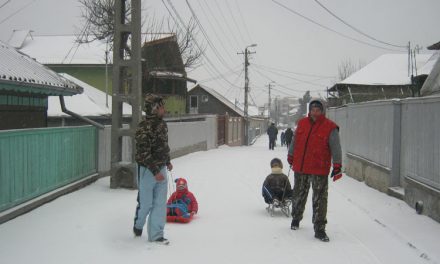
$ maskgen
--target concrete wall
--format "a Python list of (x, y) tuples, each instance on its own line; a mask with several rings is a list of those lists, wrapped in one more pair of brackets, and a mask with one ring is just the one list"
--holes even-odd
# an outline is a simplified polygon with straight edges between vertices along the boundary
[[(173, 119), (166, 119), (168, 127), (169, 144), (171, 151), (171, 157), (175, 158), (197, 151), (202, 151), (212, 149), (217, 147), (217, 120), (215, 115), (208, 115), (204, 116), (201, 116), (189, 118)], [(110, 174), (111, 164), (110, 138), (111, 130), (111, 126), (106, 126), (104, 130), (99, 130), (99, 154), (98, 171), (100, 176), (105, 176)], [(131, 161), (132, 145), (131, 140), (127, 137), (123, 137), (122, 156), (122, 161)]]

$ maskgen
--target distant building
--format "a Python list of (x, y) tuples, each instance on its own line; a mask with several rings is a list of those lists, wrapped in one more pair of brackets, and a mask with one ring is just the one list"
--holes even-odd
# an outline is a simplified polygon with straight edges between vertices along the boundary
[(27, 56), (19, 52), (14, 48), (0, 41), (0, 130), (47, 127), (47, 122), (48, 96), (69, 96), (81, 93), (84, 89), (71, 82)]

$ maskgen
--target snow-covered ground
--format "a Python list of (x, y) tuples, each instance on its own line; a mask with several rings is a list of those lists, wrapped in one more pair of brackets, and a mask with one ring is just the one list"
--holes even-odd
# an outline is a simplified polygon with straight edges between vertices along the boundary
[[(171, 244), (167, 246), (148, 243), (145, 237), (134, 238), (132, 232), (133, 216), (136, 203), (136, 191), (109, 188), (109, 177), (102, 178), (90, 186), (57, 199), (27, 214), (0, 225), (0, 263), (42, 263), (46, 264), (73, 263), (225, 263), (317, 263), (321, 264), (340, 263), (440, 263), (440, 224), (425, 216), (418, 215), (404, 202), (369, 188), (363, 183), (346, 176), (336, 183), (330, 182), (327, 232), (331, 240), (328, 244), (315, 239), (311, 219), (311, 204), (309, 199), (300, 229), (295, 231), (290, 230), (290, 220), (279, 212), (272, 217), (267, 214), (260, 190), (264, 178), (270, 173), (269, 162), (275, 156), (285, 161), (286, 149), (279, 147), (269, 152), (267, 137), (261, 137), (252, 147), (222, 147), (208, 151), (195, 153), (173, 160), (174, 170), (170, 177), (184, 177), (188, 179), (190, 189), (197, 197), (199, 204), (199, 213), (190, 224), (167, 224), (165, 232)], [(289, 179), (293, 182), (292, 172)]]

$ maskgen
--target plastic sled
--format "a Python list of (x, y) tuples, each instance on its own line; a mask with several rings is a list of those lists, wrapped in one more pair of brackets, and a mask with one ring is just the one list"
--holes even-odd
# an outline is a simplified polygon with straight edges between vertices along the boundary
[(184, 223), (188, 223), (193, 219), (193, 215), (191, 215), (188, 217), (181, 216), (167, 215), (167, 222)]

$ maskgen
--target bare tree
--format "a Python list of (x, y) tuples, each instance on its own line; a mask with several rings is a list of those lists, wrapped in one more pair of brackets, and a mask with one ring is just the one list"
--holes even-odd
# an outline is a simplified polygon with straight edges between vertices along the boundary
[[(148, 21), (143, 19), (142, 24), (146, 31), (144, 41), (150, 41), (161, 38), (165, 35), (176, 35), (179, 48), (185, 68), (196, 68), (204, 52), (204, 48), (195, 45), (194, 39), (197, 34), (197, 30), (195, 22), (191, 19), (184, 28), (180, 27), (169, 18), (158, 19), (153, 15), (148, 15)], [(101, 40), (105, 39), (109, 45), (111, 51), (114, 38), (114, 23), (115, 15), (114, 0), (80, 0), (82, 7), (82, 17), (85, 21), (82, 29), (77, 38), (77, 42), (82, 43), (89, 43), (97, 40)], [(125, 11), (128, 17), (131, 12), (130, 6), (127, 6)], [(130, 53), (129, 47), (124, 48)]]
[(362, 68), (365, 64), (363, 61), (359, 60), (358, 64), (354, 63), (351, 59), (346, 59), (346, 60), (341, 62), (338, 66), (338, 77), (341, 81), (347, 78), (352, 74)]

